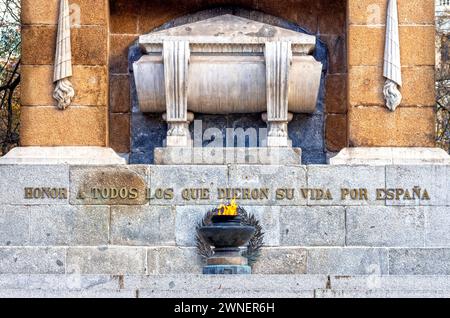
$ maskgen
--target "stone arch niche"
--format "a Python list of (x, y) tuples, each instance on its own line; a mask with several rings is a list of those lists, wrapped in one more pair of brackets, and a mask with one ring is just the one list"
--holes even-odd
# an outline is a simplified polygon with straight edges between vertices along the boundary
[[(126, 29), (126, 17), (123, 13), (125, 8), (111, 7), (111, 53), (115, 52), (114, 45), (119, 42), (132, 43), (121, 50), (128, 51), (128, 68), (126, 77), (122, 64), (122, 71), (114, 72), (114, 64), (119, 64), (118, 58), (110, 55), (111, 69), (111, 110), (113, 110), (117, 95), (122, 95), (127, 78), (131, 85), (130, 94), (131, 103), (127, 112), (122, 104), (122, 113), (111, 111), (111, 145), (119, 152), (124, 153), (129, 152), (131, 163), (153, 163), (153, 148), (162, 147), (166, 137), (167, 125), (159, 113), (144, 113), (140, 111), (132, 67), (133, 63), (142, 57), (142, 47), (136, 44), (139, 35), (165, 30), (197, 21), (228, 14), (302, 33), (316, 35), (320, 32), (318, 27), (327, 32), (333, 32), (337, 34), (323, 34), (318, 36), (314, 51), (314, 58), (323, 64), (320, 89), (315, 110), (312, 114), (295, 114), (289, 125), (289, 134), (293, 147), (300, 147), (303, 151), (303, 164), (325, 163), (328, 151), (336, 151), (346, 146), (346, 140), (339, 145), (335, 141), (326, 141), (326, 135), (346, 135), (345, 94), (346, 65), (345, 58), (345, 4), (338, 6), (342, 9), (338, 16), (343, 28), (326, 26), (318, 17), (322, 14), (331, 17), (330, 8), (324, 10), (316, 3), (311, 6), (312, 1), (298, 1), (304, 4), (305, 12), (298, 12), (296, 20), (292, 18), (291, 11), (284, 7), (284, 14), (280, 14), (281, 6), (276, 10), (265, 9), (263, 4), (259, 7), (270, 13), (279, 13), (280, 17), (258, 11), (231, 6), (219, 7), (203, 10), (199, 6), (193, 5), (193, 13), (188, 13), (162, 23), (163, 17), (155, 18), (154, 22), (146, 22), (149, 28), (142, 25), (137, 27), (137, 34), (133, 37)], [(201, 119), (203, 132), (210, 128), (217, 128), (222, 131), (224, 140), (226, 140), (226, 128), (265, 128), (266, 124), (261, 118), (261, 113), (228, 114), (212, 115), (195, 113), (195, 119)], [(125, 137), (113, 120), (121, 118), (129, 116), (130, 141), (129, 148), (120, 146), (114, 147), (114, 138), (122, 139), (123, 145)], [(325, 88), (334, 95), (339, 94), (338, 101), (331, 101), (333, 109), (327, 112), (328, 97)], [(213, 135), (210, 139), (204, 138), (203, 147), (216, 142)], [(305, 26), (289, 21), (283, 17), (302, 22)], [(337, 114), (335, 105), (340, 103), (341, 110)], [(143, 5), (150, 7), (155, 4), (148, 2)], [(121, 15), (121, 23), (114, 21), (120, 19), (115, 15)], [(327, 118), (332, 120), (330, 125), (326, 124)], [(141, 21), (151, 17), (139, 17)], [(121, 94), (112, 91), (119, 88)], [(145, 10), (140, 9), (141, 14), (145, 14)], [(326, 125), (331, 127), (326, 132)], [(246, 146), (251, 146), (246, 139)], [(191, 134), (194, 127), (190, 125)], [(236, 146), (241, 146), (234, 140)], [(118, 85), (119, 78), (122, 85)], [(129, 4), (125, 7), (134, 7)], [(166, 7), (169, 13), (171, 8)], [(165, 17), (171, 16), (168, 12)], [(330, 84), (326, 82), (331, 78)], [(157, 11), (163, 11), (160, 7)]]

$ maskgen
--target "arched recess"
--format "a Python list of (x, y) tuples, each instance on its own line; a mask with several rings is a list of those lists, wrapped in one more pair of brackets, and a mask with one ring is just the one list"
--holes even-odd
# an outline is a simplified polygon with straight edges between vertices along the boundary
[[(134, 44), (139, 35), (155, 30), (167, 28), (222, 14), (229, 13), (301, 32), (317, 35), (318, 39), (315, 57), (324, 64), (321, 89), (316, 113), (311, 115), (297, 114), (289, 126), (289, 135), (295, 147), (302, 147), (305, 164), (326, 162), (327, 152), (334, 152), (346, 146), (347, 129), (346, 124), (346, 91), (345, 86), (347, 74), (345, 47), (345, 18), (346, 14), (345, 1), (305, 0), (267, 1), (178, 1), (158, 1), (110, 0), (110, 137), (111, 145), (117, 152), (130, 154), (130, 163), (153, 163), (153, 148), (161, 146), (166, 133), (166, 126), (158, 114), (143, 114), (138, 111), (137, 100), (129, 65), (140, 56), (140, 51)], [(225, 132), (225, 128), (265, 127), (258, 114), (219, 116), (197, 114), (196, 118), (203, 119), (203, 130), (212, 127), (217, 127)], [(125, 87), (131, 83), (129, 92)]]

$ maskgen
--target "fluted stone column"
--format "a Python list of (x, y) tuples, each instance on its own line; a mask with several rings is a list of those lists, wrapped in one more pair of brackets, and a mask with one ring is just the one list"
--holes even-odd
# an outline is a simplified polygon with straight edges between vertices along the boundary
[(189, 130), (189, 122), (193, 120), (193, 114), (187, 112), (187, 96), (188, 68), (190, 56), (189, 41), (175, 41), (164, 41), (163, 46), (164, 73), (165, 81), (166, 113), (164, 117), (168, 124), (168, 129), (166, 143), (166, 147), (188, 147), (192, 146), (192, 139)]
[(289, 84), (289, 76), (292, 59), (292, 51), (291, 42), (287, 41), (279, 41), (275, 42), (267, 42), (265, 46), (266, 74), (267, 115), (263, 115), (263, 119), (268, 123), (268, 132), (267, 147), (286, 147), (291, 146), (288, 137), (288, 123), (292, 118), (292, 114), (288, 114)]

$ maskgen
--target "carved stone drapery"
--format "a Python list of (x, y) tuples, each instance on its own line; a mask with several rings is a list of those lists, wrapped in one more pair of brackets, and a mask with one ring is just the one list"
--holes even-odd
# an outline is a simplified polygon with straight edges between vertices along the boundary
[(189, 42), (181, 40), (177, 41), (168, 40), (163, 42), (163, 53), (166, 101), (166, 113), (164, 117), (168, 124), (167, 141), (166, 139), (167, 146), (179, 146), (183, 147), (190, 146), (191, 140), (189, 129), (189, 119), (193, 120), (193, 116), (188, 116), (187, 105), (187, 91), (188, 69), (190, 54)]
[(400, 52), (399, 29), (398, 24), (398, 17), (397, 0), (388, 0), (387, 20), (386, 25), (386, 37), (384, 61), (384, 68), (383, 75), (386, 79), (383, 91), (387, 107), (393, 112), (400, 104), (402, 99), (402, 95), (399, 89), (402, 85)]
[(277, 41), (275, 42), (266, 42), (265, 47), (266, 73), (267, 116), (268, 130), (268, 137), (267, 144), (269, 147), (288, 146), (288, 133), (287, 129), (288, 123), (288, 108), (289, 86), (289, 76), (292, 59), (292, 47), (290, 41)]
[(53, 95), (54, 99), (56, 99), (58, 103), (57, 107), (62, 110), (65, 110), (71, 104), (75, 94), (70, 78), (72, 74), (71, 37), (70, 22), (70, 13), (68, 0), (61, 0), (60, 5), (57, 36), (56, 50), (54, 68), (54, 79), (55, 87)]

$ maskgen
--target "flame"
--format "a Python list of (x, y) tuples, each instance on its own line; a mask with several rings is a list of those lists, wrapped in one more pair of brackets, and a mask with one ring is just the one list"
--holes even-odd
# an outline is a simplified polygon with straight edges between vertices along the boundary
[(218, 215), (221, 216), (237, 216), (238, 214), (238, 206), (235, 199), (234, 199), (227, 205), (223, 205), (219, 206), (218, 211)]

